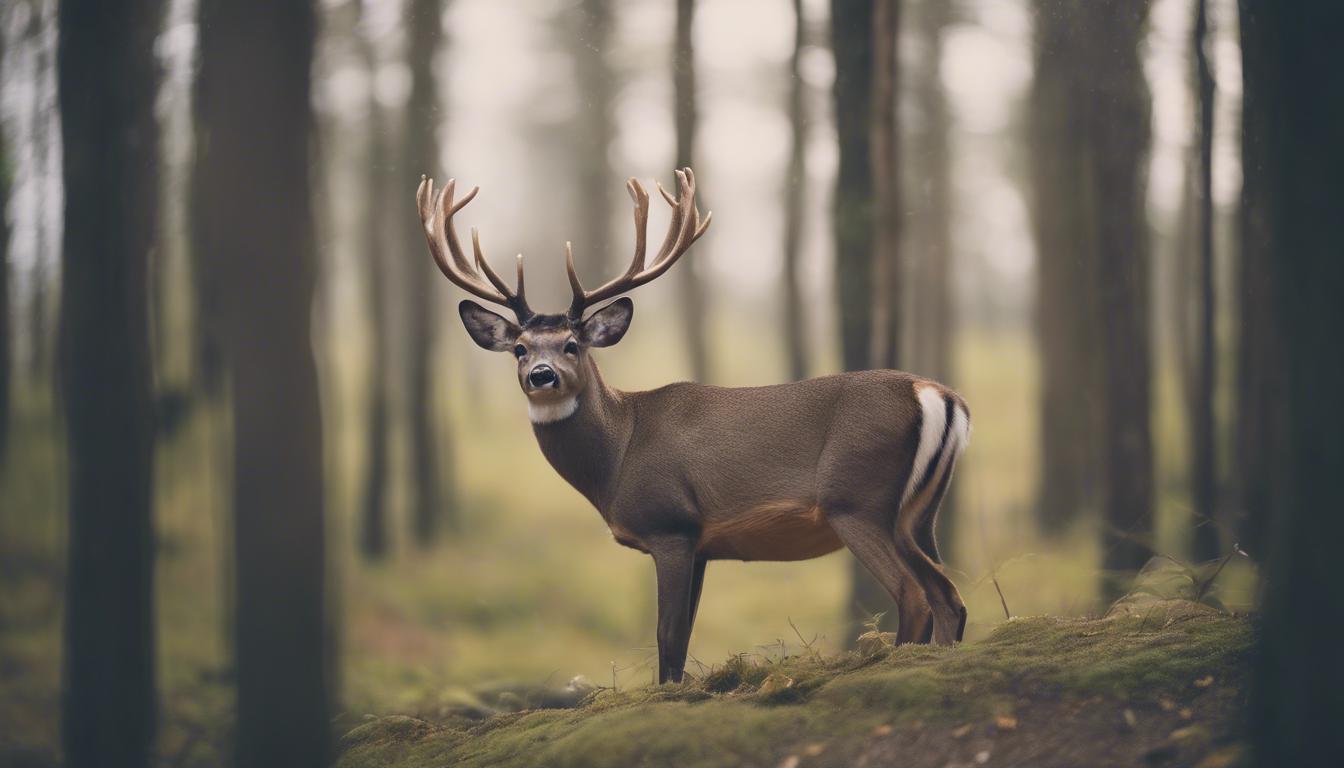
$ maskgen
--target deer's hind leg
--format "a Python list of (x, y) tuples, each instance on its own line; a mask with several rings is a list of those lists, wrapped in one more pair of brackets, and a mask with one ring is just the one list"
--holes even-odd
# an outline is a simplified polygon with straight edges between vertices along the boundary
[(890, 594), (896, 603), (898, 616), (897, 643), (928, 643), (932, 630), (932, 613), (924, 589), (899, 552), (893, 537), (890, 521), (886, 516), (859, 512), (828, 513), (827, 520), (842, 542)]

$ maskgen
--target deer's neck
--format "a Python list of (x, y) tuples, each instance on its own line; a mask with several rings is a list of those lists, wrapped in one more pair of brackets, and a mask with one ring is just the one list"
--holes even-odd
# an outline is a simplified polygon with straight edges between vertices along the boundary
[(544, 456), (559, 474), (590, 501), (605, 516), (610, 496), (630, 434), (632, 422), (627, 401), (622, 393), (607, 386), (590, 357), (586, 362), (588, 386), (578, 396), (572, 414), (550, 421), (533, 423), (534, 432)]

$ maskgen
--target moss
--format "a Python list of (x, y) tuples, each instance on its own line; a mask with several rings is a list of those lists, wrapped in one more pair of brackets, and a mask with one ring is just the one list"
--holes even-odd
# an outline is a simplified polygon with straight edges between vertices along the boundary
[(990, 720), (1036, 697), (1043, 701), (1157, 694), (1195, 697), (1216, 679), (1224, 696), (1240, 679), (1252, 636), (1247, 621), (1187, 602), (1157, 603), (1143, 614), (1096, 619), (1027, 618), (1007, 622), (982, 641), (954, 647), (900, 647), (869, 655), (808, 656), (761, 660), (736, 655), (698, 680), (683, 685), (594, 692), (574, 709), (534, 711), (496, 717), (473, 727), (384, 718), (362, 725), (346, 737), (338, 765), (347, 768), (447, 763), (466, 766), (700, 766), (773, 765), (807, 745), (825, 748), (828, 759), (839, 760), (854, 753), (877, 725), (918, 728)]

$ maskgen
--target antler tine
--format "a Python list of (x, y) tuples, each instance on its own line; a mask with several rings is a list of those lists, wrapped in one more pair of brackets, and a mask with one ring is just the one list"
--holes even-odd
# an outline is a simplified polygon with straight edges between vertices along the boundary
[[(423, 176), (417, 191), (417, 204), (431, 254), (443, 274), (452, 282), (471, 294), (486, 301), (508, 307), (524, 322), (532, 316), (524, 298), (520, 264), (519, 284), (517, 292), (511, 292), (485, 260), (481, 251), (477, 231), (473, 228), (473, 247), (476, 260), (475, 267), (467, 258), (457, 237), (452, 217), (475, 198), (480, 189), (476, 186), (460, 200), (455, 199), (456, 182), (452, 178), (436, 194), (433, 179)], [(480, 278), (483, 271), (490, 284)]]
[(648, 195), (635, 178), (628, 181), (627, 188), (635, 203), (636, 247), (632, 263), (625, 273), (592, 291), (584, 291), (574, 268), (572, 252), (567, 243), (566, 266), (574, 297), (569, 312), (571, 319), (579, 319), (586, 308), (594, 303), (626, 292), (655, 279), (668, 270), (708, 228), (712, 214), (707, 215), (702, 222), (695, 206), (695, 182), (693, 172), (688, 168), (676, 170), (679, 196), (675, 199), (660, 184), (656, 183), (659, 192), (673, 209), (668, 233), (654, 261), (646, 268), (644, 262), (648, 206)]

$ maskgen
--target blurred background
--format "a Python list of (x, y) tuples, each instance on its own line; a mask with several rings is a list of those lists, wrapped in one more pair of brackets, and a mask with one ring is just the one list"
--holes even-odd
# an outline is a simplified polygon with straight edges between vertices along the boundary
[[(482, 190), (462, 215), (498, 268), (525, 253), (531, 304), (554, 312), (567, 303), (562, 245), (573, 240), (579, 274), (592, 283), (625, 269), (634, 242), (625, 178), (670, 182), (673, 167), (692, 165), (715, 225), (671, 274), (636, 293), (637, 319), (621, 346), (597, 353), (608, 382), (627, 390), (689, 379), (722, 386), (759, 385), (866, 367), (897, 367), (947, 382), (969, 401), (975, 433), (938, 524), (939, 543), (970, 609), (970, 639), (1014, 615), (1100, 613), (1152, 556), (1224, 565), (1206, 597), (1243, 612), (1254, 605), (1255, 564), (1233, 548), (1256, 552), (1265, 481), (1265, 369), (1254, 364), (1267, 339), (1254, 250), (1242, 248), (1242, 56), (1237, 8), (1231, 0), (1095, 3), (1016, 0), (718, 0), (323, 0), (294, 36), (245, 37), (213, 0), (140, 1), (123, 20), (144, 51), (120, 48), (81, 71), (148, 72), (118, 96), (150, 105), (137, 147), (158, 202), (122, 300), (143, 303), (144, 355), (111, 365), (143, 369), (153, 420), (148, 518), (152, 547), (152, 674), (158, 693), (156, 761), (212, 765), (233, 729), (236, 664), (252, 574), (285, 573), (246, 557), (252, 538), (284, 542), (282, 555), (326, 574), (314, 590), (288, 589), (285, 599), (320, 606), (332, 715), (435, 711), (492, 684), (560, 685), (576, 675), (617, 687), (647, 684), (655, 673), (653, 569), (645, 556), (614, 544), (598, 514), (551, 470), (536, 447), (509, 360), (471, 345), (453, 310), (462, 296), (433, 267), (413, 205), (421, 173)], [(61, 373), (81, 346), (68, 342), (80, 286), (67, 284), (70, 244), (105, 234), (91, 219), (72, 242), (66, 143), (100, 129), (96, 110), (70, 121), (58, 82), (79, 90), (77, 53), (60, 54), (60, 21), (80, 19), (49, 0), (12, 0), (0, 8), (4, 195), (3, 464), (0, 473), (0, 752), (47, 764), (59, 759), (64, 624), (80, 589), (67, 564), (79, 536), (71, 402), (104, 395), (101, 379)], [(714, 562), (692, 643), (690, 672), (736, 653), (785, 653), (807, 641), (844, 649), (887, 604), (844, 551), (801, 564)], [(250, 302), (270, 307), (275, 266), (292, 258), (309, 279), (288, 304), (309, 327), (321, 424), (314, 434), (238, 427), (246, 403), (304, 377), (246, 356)], [(276, 49), (311, 75), (308, 102), (256, 122), (309, 138), (297, 175), (230, 179), (224, 121), (250, 108), (247, 93), (229, 101), (228, 66)], [(298, 529), (281, 506), (244, 516), (236, 440), (320, 448), (319, 486)], [(211, 211), (288, 192), (312, 211), (306, 250), (234, 261)], [(227, 238), (272, 231), (270, 219), (231, 221)], [(668, 213), (656, 200), (650, 231), (662, 233)], [(119, 528), (95, 503), (88, 519)]]

